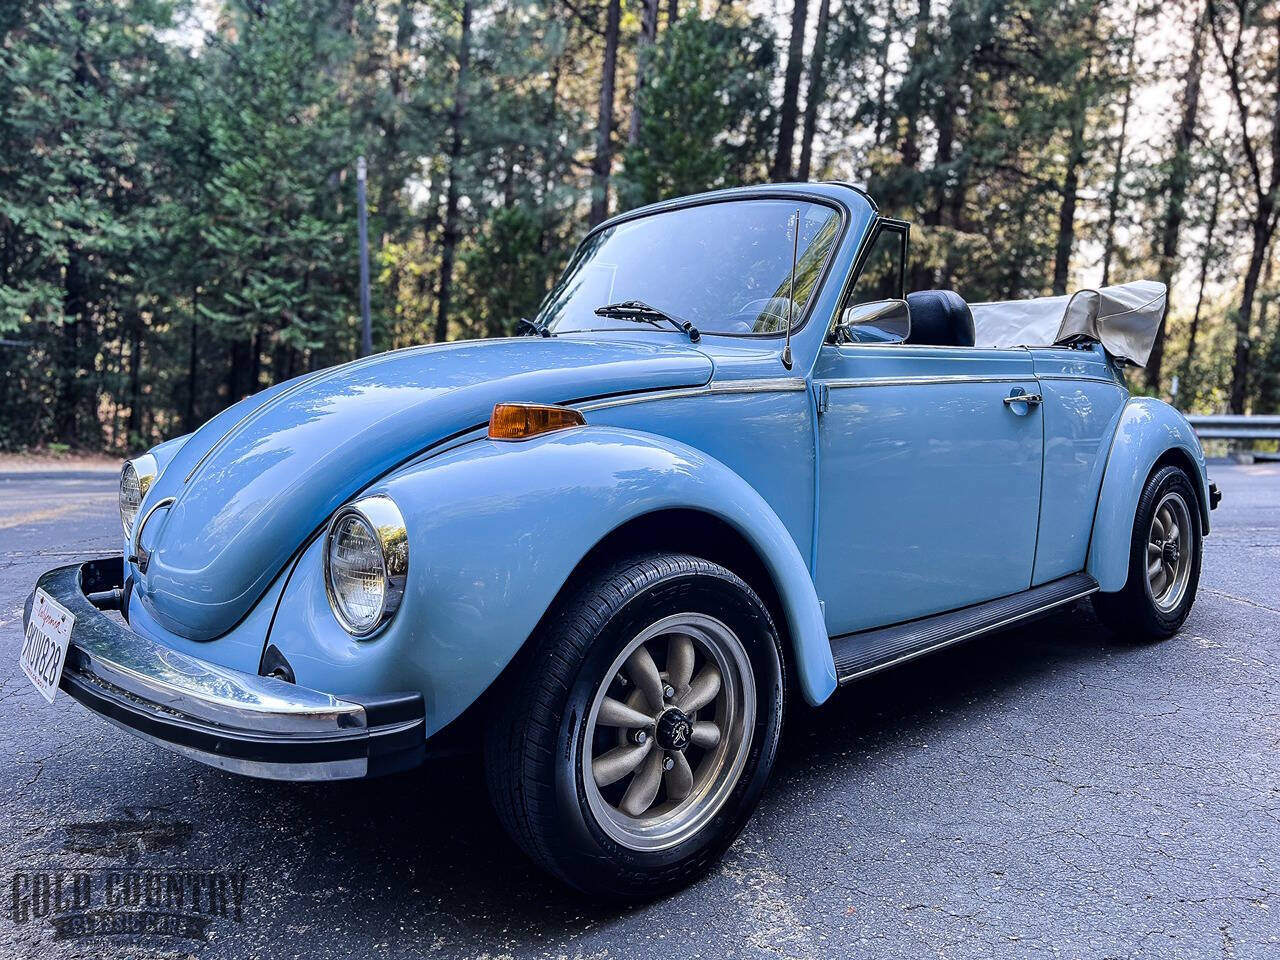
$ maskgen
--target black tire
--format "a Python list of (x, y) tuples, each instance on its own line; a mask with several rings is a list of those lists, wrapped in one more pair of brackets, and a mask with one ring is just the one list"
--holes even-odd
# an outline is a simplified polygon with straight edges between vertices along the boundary
[[(1118, 592), (1093, 594), (1092, 603), (1099, 620), (1121, 639), (1139, 642), (1159, 641), (1170, 637), (1181, 628), (1195, 600), (1201, 569), (1203, 542), (1199, 502), (1195, 486), (1181, 467), (1169, 465), (1157, 469), (1149, 478), (1138, 503), (1132, 535), (1128, 576), (1124, 588)], [(1148, 536), (1156, 509), (1171, 493), (1180, 496), (1189, 508), (1191, 551), (1188, 578), (1180, 600), (1169, 609), (1163, 609), (1156, 603), (1147, 574)]]
[[(550, 612), (529, 643), (501, 706), (492, 713), (486, 730), (485, 765), (490, 794), (500, 820), (517, 843), (538, 865), (582, 892), (613, 899), (640, 900), (653, 899), (688, 884), (713, 866), (742, 830), (754, 810), (774, 762), (782, 726), (785, 684), (782, 649), (767, 607), (742, 579), (718, 564), (683, 554), (656, 554), (621, 561), (577, 587)], [(741, 771), (716, 812), (693, 835), (664, 850), (635, 850), (612, 839), (592, 812), (583, 780), (582, 759), (590, 706), (616, 657), (645, 629), (672, 615), (688, 612), (717, 619), (737, 634), (754, 676), (755, 710), (751, 736)]]

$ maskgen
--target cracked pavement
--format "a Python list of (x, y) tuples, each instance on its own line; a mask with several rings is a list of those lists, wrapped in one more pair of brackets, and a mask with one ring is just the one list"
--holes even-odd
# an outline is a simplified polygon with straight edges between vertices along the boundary
[[(1210, 472), (1225, 492), (1207, 548), (1199, 599), (1180, 636), (1155, 646), (1126, 645), (1105, 635), (1085, 603), (1023, 628), (965, 644), (851, 685), (820, 710), (793, 709), (772, 783), (742, 837), (711, 876), (665, 902), (625, 909), (584, 900), (543, 877), (506, 840), (489, 808), (475, 757), (432, 762), (425, 770), (384, 780), (322, 786), (263, 783), (215, 771), (119, 732), (62, 695), (48, 707), (17, 667), (21, 605), (43, 569), (120, 549), (114, 471), (0, 473), (0, 858), (5, 904), (0, 920), (0, 957), (347, 957), (351, 956), (534, 957), (1078, 957), (1263, 958), (1280, 951), (1280, 506), (1280, 465), (1213, 465)], [(14, 918), (12, 875), (59, 869), (89, 872), (97, 884), (112, 871), (244, 871), (243, 917), (213, 916), (204, 941), (169, 936), (56, 939), (50, 918)]]

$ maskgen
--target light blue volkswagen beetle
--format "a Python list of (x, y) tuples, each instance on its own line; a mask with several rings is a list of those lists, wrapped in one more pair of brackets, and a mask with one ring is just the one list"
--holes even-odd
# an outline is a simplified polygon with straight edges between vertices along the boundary
[(949, 290), (903, 294), (908, 225), (885, 218), (856, 186), (828, 183), (729, 190), (658, 204), (616, 218), (590, 232), (523, 337), (408, 348), (321, 371), (267, 389), (125, 465), (119, 489), (125, 553), (47, 572), (27, 605), (23, 666), (50, 700), (59, 689), (124, 729), (222, 770), (293, 781), (361, 777), (409, 768), (450, 737), (482, 743), (494, 805), (515, 839), (542, 867), (583, 890), (626, 898), (652, 897), (685, 883), (712, 865), (744, 826), (771, 772), (788, 697), (819, 704), (852, 679), (1091, 596), (1101, 619), (1129, 638), (1160, 639), (1179, 629), (1197, 592), (1202, 543), (1217, 496), (1194, 432), (1172, 407), (1126, 390), (1122, 361), (1142, 362), (1163, 308), (1163, 287), (1138, 284), (1034, 302), (969, 305)]

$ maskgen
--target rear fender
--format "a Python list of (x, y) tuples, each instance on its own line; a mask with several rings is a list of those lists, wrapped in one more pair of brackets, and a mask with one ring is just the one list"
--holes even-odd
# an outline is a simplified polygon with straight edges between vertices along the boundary
[(1164, 458), (1187, 468), (1196, 489), (1203, 533), (1209, 531), (1209, 496), (1204, 454), (1191, 426), (1179, 412), (1167, 404), (1154, 398), (1139, 397), (1128, 400), (1115, 431), (1096, 510), (1086, 569), (1098, 582), (1102, 592), (1121, 591), (1127, 580), (1131, 545), (1137, 507), (1143, 488), (1156, 465)]

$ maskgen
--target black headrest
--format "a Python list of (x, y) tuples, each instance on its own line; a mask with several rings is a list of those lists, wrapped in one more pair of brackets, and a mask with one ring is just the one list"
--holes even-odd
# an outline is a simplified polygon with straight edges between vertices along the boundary
[(907, 297), (911, 319), (911, 330), (906, 342), (912, 344), (973, 347), (975, 343), (975, 329), (971, 309), (961, 296), (950, 290), (927, 290), (910, 293)]

